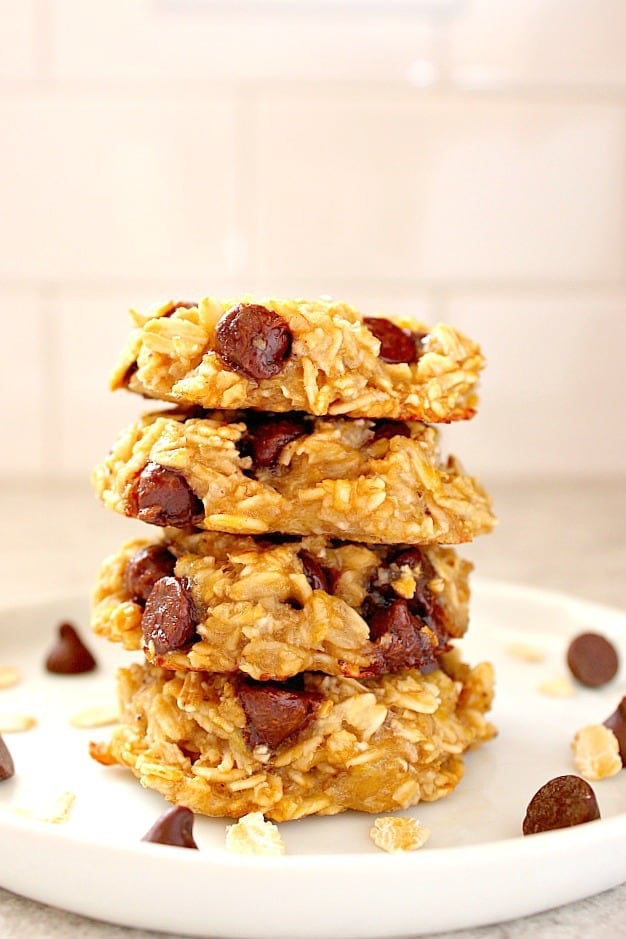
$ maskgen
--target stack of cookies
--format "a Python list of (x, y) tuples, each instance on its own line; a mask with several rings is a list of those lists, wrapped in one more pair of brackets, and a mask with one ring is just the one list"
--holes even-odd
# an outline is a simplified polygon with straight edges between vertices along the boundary
[(485, 718), (492, 699), (493, 671), (487, 662), (471, 668), (463, 663), (455, 644), (467, 630), (470, 564), (449, 547), (490, 531), (494, 523), (488, 496), (455, 459), (439, 456), (437, 423), (470, 418), (476, 407), (475, 387), (483, 362), (478, 346), (447, 324), (430, 328), (407, 320), (362, 317), (354, 308), (331, 300), (222, 302), (208, 297), (197, 304), (171, 303), (147, 314), (132, 313), (135, 329), (112, 384), (175, 406), (145, 416), (121, 435), (104, 463), (94, 473), (95, 489), (106, 507), (150, 524), (156, 534), (130, 543), (103, 564), (94, 593), (94, 631), (145, 655), (143, 661), (119, 671), (120, 722), (109, 743), (92, 745), (92, 755), (104, 764), (120, 763), (169, 800), (208, 815), (238, 817), (256, 810), (277, 821), (353, 809), (380, 813), (449, 794), (463, 774), (463, 752), (491, 738), (495, 731)]

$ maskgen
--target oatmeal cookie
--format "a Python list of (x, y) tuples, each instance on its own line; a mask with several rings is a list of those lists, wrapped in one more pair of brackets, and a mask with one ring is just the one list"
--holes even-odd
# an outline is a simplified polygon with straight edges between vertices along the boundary
[(275, 412), (301, 410), (316, 415), (347, 415), (353, 417), (416, 419), (431, 422), (447, 422), (472, 417), (477, 405), (475, 387), (484, 362), (478, 345), (450, 326), (442, 324), (429, 327), (409, 319), (365, 318), (354, 308), (324, 297), (314, 301), (276, 299), (229, 301), (206, 298), (196, 303), (169, 303), (145, 314), (130, 311), (135, 329), (110, 382), (113, 389), (124, 387), (148, 397), (206, 408), (252, 408)]
[(493, 671), (487, 662), (472, 669), (459, 663), (425, 676), (411, 670), (364, 681), (306, 673), (293, 683), (257, 683), (245, 678), (198, 673), (170, 672), (143, 664), (120, 670), (118, 679), (122, 721), (109, 743), (91, 745), (91, 755), (105, 765), (117, 763), (130, 768), (142, 785), (157, 790), (170, 801), (205, 815), (239, 817), (257, 811), (278, 822), (314, 814), (335, 814), (348, 809), (377, 813), (406, 808), (420, 801), (434, 801), (451, 792), (463, 775), (463, 752), (492, 738), (496, 730), (484, 717), (492, 699)]
[(467, 628), (470, 563), (459, 558), (453, 549), (440, 547), (384, 546), (332, 542), (320, 537), (280, 540), (164, 529), (159, 542), (133, 541), (105, 562), (96, 581), (91, 625), (95, 632), (134, 650), (143, 648), (148, 660), (167, 669), (228, 673), (240, 670), (258, 680), (285, 679), (308, 669), (333, 675), (368, 676), (410, 668), (433, 670), (449, 645), (449, 639), (461, 637)]
[(442, 461), (438, 449), (439, 435), (437, 429), (419, 422), (311, 417), (295, 412), (277, 415), (255, 412), (166, 412), (148, 414), (125, 431), (93, 475), (94, 488), (106, 507), (160, 526), (193, 527), (239, 534), (282, 532), (301, 535), (316, 534), (359, 541), (389, 543), (462, 543), (491, 530), (495, 522), (487, 494), (453, 457)]

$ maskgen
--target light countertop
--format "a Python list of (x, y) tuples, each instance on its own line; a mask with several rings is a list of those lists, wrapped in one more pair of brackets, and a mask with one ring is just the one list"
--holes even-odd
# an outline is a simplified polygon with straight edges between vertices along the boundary
[[(581, 597), (626, 609), (626, 480), (491, 480), (490, 486), (501, 523), (495, 534), (463, 551), (474, 560), (478, 572), (485, 576), (566, 591)], [(88, 593), (100, 560), (145, 527), (101, 510), (85, 484), (46, 485), (4, 482), (0, 484), (0, 508), (5, 549), (0, 576), (0, 589), (4, 607), (28, 601)], [(454, 933), (456, 939), (523, 939), (540, 936), (562, 939), (584, 937), (626, 936), (624, 921), (626, 884), (590, 899), (515, 922)], [(0, 934), (5, 939), (44, 937), (48, 939), (146, 939), (157, 934), (106, 925), (56, 910), (0, 890)]]

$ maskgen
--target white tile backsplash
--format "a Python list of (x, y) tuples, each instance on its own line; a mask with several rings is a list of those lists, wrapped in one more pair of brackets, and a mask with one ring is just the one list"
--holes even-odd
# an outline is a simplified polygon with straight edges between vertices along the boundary
[(256, 236), (261, 273), (314, 275), (316, 271), (345, 276), (437, 280), (574, 280), (617, 279), (623, 274), (624, 242), (623, 156), (625, 143), (623, 114), (620, 106), (553, 101), (521, 100), (515, 97), (461, 99), (446, 95), (422, 97), (336, 95), (332, 101), (324, 95), (277, 95), (262, 99), (258, 113), (258, 208)]
[(35, 36), (35, 8), (36, 0), (0, 0), (0, 41), (1, 45), (0, 64), (0, 79), (21, 79), (33, 77), (36, 73)]

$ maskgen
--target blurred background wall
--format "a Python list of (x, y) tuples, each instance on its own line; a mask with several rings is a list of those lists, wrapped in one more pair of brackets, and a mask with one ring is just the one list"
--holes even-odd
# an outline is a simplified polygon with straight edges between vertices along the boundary
[(79, 478), (105, 453), (118, 429), (146, 404), (105, 390), (107, 375), (128, 331), (127, 308), (166, 299), (195, 299), (204, 294), (334, 295), (372, 312), (402, 312), (427, 321), (450, 320), (480, 340), (489, 360), (479, 418), (448, 430), (448, 439), (470, 469), (484, 475), (625, 473), (626, 469), (626, 174), (626, 2), (620, 0), (433, 0), (429, 2), (366, 2), (212, 3), (206, 0), (0, 0), (0, 213), (1, 421), (0, 476)]

